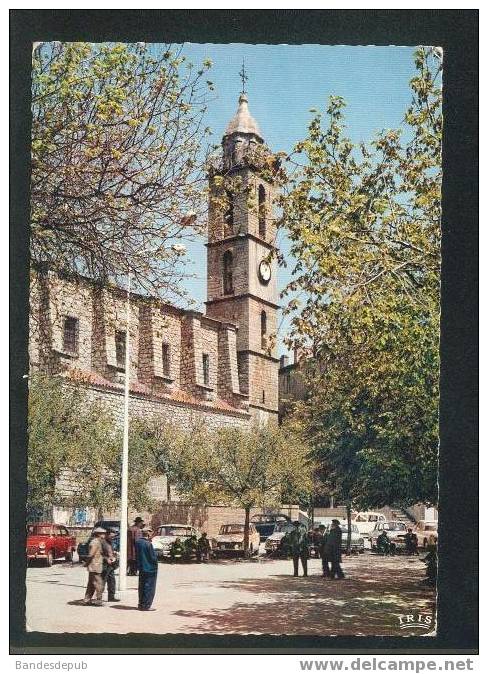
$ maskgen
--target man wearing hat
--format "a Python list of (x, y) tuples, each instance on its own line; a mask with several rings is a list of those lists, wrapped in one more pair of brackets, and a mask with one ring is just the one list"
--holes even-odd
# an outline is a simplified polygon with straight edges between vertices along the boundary
[(108, 529), (105, 536), (101, 541), (104, 559), (103, 564), (102, 578), (104, 584), (104, 588), (107, 587), (109, 602), (119, 602), (120, 600), (115, 597), (116, 587), (115, 573), (118, 563), (118, 557), (117, 553), (114, 549), (114, 541), (118, 532), (113, 529)]
[(156, 588), (158, 564), (156, 552), (151, 542), (152, 529), (145, 526), (142, 530), (142, 534), (135, 543), (137, 564), (139, 572), (139, 581), (138, 585), (139, 595), (139, 601), (138, 608), (143, 611), (156, 610), (151, 607), (155, 594)]
[(340, 565), (341, 561), (342, 535), (342, 531), (339, 520), (333, 518), (324, 548), (326, 557), (331, 563), (330, 579), (342, 579), (345, 577)]
[(299, 560), (301, 560), (303, 571), (303, 575), (305, 578), (308, 574), (307, 566), (308, 554), (308, 546), (307, 535), (304, 529), (298, 520), (293, 522), (294, 529), (290, 532), (289, 539), (289, 544), (291, 551), (293, 562), (294, 576), (297, 577), (298, 575)]
[[(93, 536), (89, 543), (88, 556), (85, 562), (89, 574), (87, 586), (83, 603), (86, 605), (90, 605), (99, 607), (103, 605), (102, 601), (102, 597), (104, 586), (103, 576), (102, 578), (104, 556), (103, 555), (102, 539), (105, 536), (106, 530), (100, 527), (96, 527), (93, 532)], [(92, 598), (94, 593), (96, 594), (96, 600), (92, 602)]]
[(128, 571), (127, 575), (133, 576), (137, 575), (136, 549), (135, 545), (137, 540), (141, 537), (141, 531), (145, 523), (141, 517), (136, 517), (132, 526), (127, 530), (127, 555)]

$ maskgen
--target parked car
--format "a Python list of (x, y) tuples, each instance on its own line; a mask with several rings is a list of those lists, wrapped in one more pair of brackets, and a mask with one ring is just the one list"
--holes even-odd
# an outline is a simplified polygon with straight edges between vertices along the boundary
[(367, 535), (372, 533), (377, 523), (386, 522), (386, 517), (382, 513), (366, 511), (364, 512), (360, 512), (355, 515), (352, 520), (353, 522), (358, 528), (359, 533), (363, 535)]
[(265, 551), (267, 555), (271, 555), (276, 553), (279, 549), (283, 539), (285, 535), (290, 533), (294, 528), (293, 522), (288, 521), (274, 523), (275, 525), (273, 533), (267, 537), (265, 544)]
[(371, 550), (377, 550), (377, 540), (384, 530), (387, 533), (390, 545), (392, 551), (405, 551), (405, 536), (407, 532), (407, 525), (401, 521), (389, 521), (387, 522), (378, 522), (370, 536)]
[(185, 524), (164, 524), (159, 527), (152, 539), (152, 544), (159, 559), (169, 559), (172, 546), (178, 537), (182, 543), (194, 535), (198, 537), (198, 532), (193, 526)]
[(258, 514), (251, 517), (251, 523), (253, 523), (260, 536), (260, 540), (263, 541), (267, 539), (275, 530), (275, 525), (280, 522), (291, 522), (290, 518), (286, 515), (280, 514), (270, 515)]
[[(95, 524), (88, 540), (82, 543), (80, 542), (77, 547), (78, 558), (80, 563), (82, 563), (86, 561), (88, 557), (88, 551), (89, 543), (93, 535), (93, 530), (98, 527), (106, 529), (112, 529), (118, 532), (120, 531), (120, 520), (98, 520)], [(118, 533), (112, 540), (112, 546), (115, 551), (119, 551), (120, 538)]]
[(27, 524), (27, 538), (26, 549), (27, 561), (42, 560), (46, 566), (52, 566), (55, 560), (62, 558), (66, 561), (72, 561), (73, 556), (76, 546), (76, 541), (75, 537), (71, 535), (65, 526), (44, 522), (44, 523)]
[(420, 520), (415, 524), (413, 528), (413, 532), (417, 535), (419, 548), (420, 547), (426, 548), (429, 544), (429, 538), (432, 537), (437, 544), (438, 532), (438, 521), (430, 521)]
[[(364, 552), (364, 539), (359, 530), (357, 525), (351, 522), (351, 552), (363, 554)], [(342, 552), (346, 552), (347, 550), (348, 526), (347, 521), (340, 521), (340, 526), (342, 531), (341, 548)], [(328, 533), (331, 525), (329, 525), (326, 530)]]
[[(219, 534), (216, 536), (214, 553), (216, 557), (244, 555), (244, 524), (236, 523), (231, 524), (225, 524), (220, 527)], [(260, 536), (254, 524), (250, 522), (249, 529), (249, 551), (251, 555), (258, 554), (260, 541)]]

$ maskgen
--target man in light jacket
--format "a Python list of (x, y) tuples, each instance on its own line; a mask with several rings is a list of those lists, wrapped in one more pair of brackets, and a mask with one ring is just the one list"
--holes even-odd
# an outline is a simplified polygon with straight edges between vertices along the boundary
[[(106, 530), (100, 527), (96, 527), (93, 532), (93, 536), (89, 543), (88, 556), (85, 565), (89, 572), (87, 586), (83, 602), (84, 604), (98, 607), (103, 606), (102, 597), (104, 587), (104, 583), (102, 575), (103, 569), (103, 562), (104, 558), (103, 553), (102, 540), (105, 536)], [(96, 596), (96, 600), (92, 601), (94, 593)]]

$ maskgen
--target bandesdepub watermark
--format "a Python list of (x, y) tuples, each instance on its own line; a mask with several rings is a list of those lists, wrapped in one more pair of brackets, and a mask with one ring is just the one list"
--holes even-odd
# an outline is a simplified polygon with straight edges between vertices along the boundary
[(84, 670), (88, 669), (88, 663), (85, 661), (68, 661), (70, 662), (62, 661), (43, 661), (31, 662), (15, 660), (15, 670), (56, 670), (69, 671)]

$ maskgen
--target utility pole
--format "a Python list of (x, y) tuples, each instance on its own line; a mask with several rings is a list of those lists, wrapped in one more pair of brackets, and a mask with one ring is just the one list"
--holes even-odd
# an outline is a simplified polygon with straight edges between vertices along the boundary
[(129, 270), (127, 280), (126, 330), (125, 353), (125, 371), (124, 404), (123, 437), (121, 488), (120, 542), (119, 585), (119, 590), (123, 591), (127, 589), (127, 544), (128, 512), (128, 452), (129, 430), (129, 394), (130, 372), (130, 300), (131, 274)]

